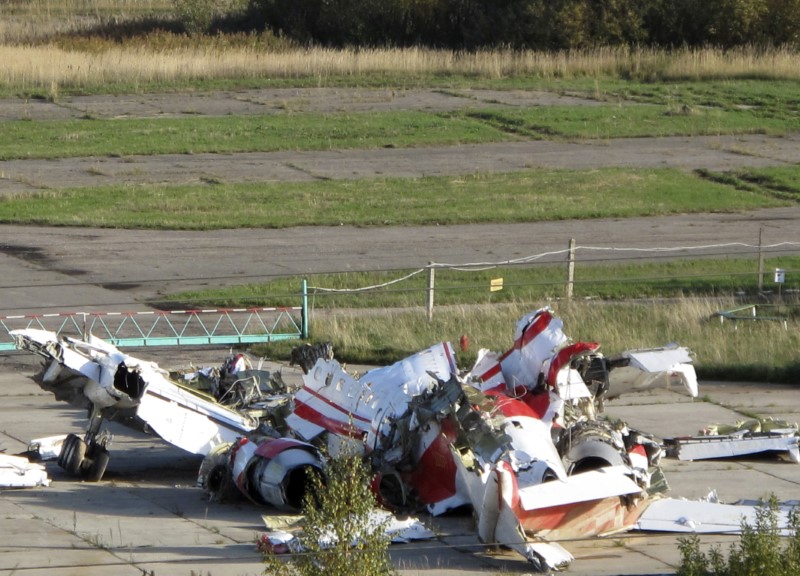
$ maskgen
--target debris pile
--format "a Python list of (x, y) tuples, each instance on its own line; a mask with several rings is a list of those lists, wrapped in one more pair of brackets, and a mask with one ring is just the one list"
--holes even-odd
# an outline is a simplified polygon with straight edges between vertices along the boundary
[[(32, 329), (14, 331), (17, 347), (41, 355), (46, 361), (35, 381), (58, 398), (88, 409), (91, 418), (85, 436), (67, 435), (57, 456), (60, 465), (93, 481), (103, 477), (95, 462), (107, 463), (109, 438), (100, 429), (105, 418), (151, 432), (183, 450), (205, 456), (197, 480), (215, 501), (239, 495), (286, 512), (297, 511), (311, 487), (309, 477), (325, 473), (327, 457), (354, 453), (368, 461), (379, 503), (396, 513), (437, 515), (467, 505), (474, 511), (478, 536), (485, 544), (500, 544), (521, 553), (535, 569), (546, 572), (568, 564), (572, 556), (555, 541), (606, 534), (651, 525), (681, 524), (666, 511), (684, 510), (661, 497), (668, 488), (659, 464), (665, 451), (651, 435), (602, 418), (605, 400), (626, 392), (678, 386), (695, 398), (697, 383), (690, 350), (676, 345), (628, 351), (616, 357), (605, 357), (594, 342), (573, 342), (563, 331), (563, 321), (548, 307), (528, 313), (516, 323), (513, 346), (503, 353), (481, 350), (473, 367), (465, 371), (456, 365), (454, 345), (443, 341), (396, 363), (355, 376), (336, 360), (330, 343), (300, 346), (291, 359), (303, 371), (301, 388), (287, 388), (279, 374), (260, 369), (242, 354), (232, 354), (220, 367), (169, 374), (156, 365), (127, 355), (100, 339), (81, 340)], [(723, 432), (699, 440), (677, 438), (667, 449), (682, 458), (692, 450), (719, 450), (738, 441), (763, 441), (757, 434), (785, 447), (791, 458), (797, 459), (797, 430), (764, 423), (758, 433), (749, 428)], [(273, 529), (261, 545), (291, 550), (293, 537)], [(402, 534), (426, 533), (414, 522)]]

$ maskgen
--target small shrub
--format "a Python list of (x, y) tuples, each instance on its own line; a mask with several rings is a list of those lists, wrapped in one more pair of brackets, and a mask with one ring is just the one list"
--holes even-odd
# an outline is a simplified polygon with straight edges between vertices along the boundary
[(269, 552), (265, 554), (266, 574), (277, 576), (322, 576), (334, 574), (338, 576), (379, 576), (395, 574), (388, 553), (389, 538), (385, 534), (385, 526), (374, 522), (372, 514), (376, 507), (375, 497), (369, 487), (371, 476), (369, 467), (361, 458), (353, 454), (345, 454), (339, 457), (329, 459), (323, 479), (318, 473), (310, 478), (310, 487), (304, 499), (302, 511), (305, 517), (304, 531), (298, 536), (303, 551), (293, 555), (286, 561)]
[(205, 33), (209, 31), (215, 16), (215, 4), (214, 0), (174, 0), (176, 15), (178, 19), (184, 27), (187, 33), (194, 34)]
[(681, 554), (681, 564), (677, 572), (677, 576), (706, 576), (708, 573), (708, 560), (705, 555), (700, 549), (700, 540), (697, 534), (692, 534), (691, 536), (679, 538), (678, 543), (679, 550)]
[(769, 500), (757, 508), (755, 526), (742, 522), (742, 532), (738, 542), (731, 545), (726, 563), (724, 556), (718, 547), (713, 547), (707, 555), (700, 550), (700, 539), (696, 534), (677, 540), (681, 556), (681, 563), (677, 572), (677, 576), (795, 576), (800, 573), (800, 511), (796, 508), (789, 513), (789, 527), (791, 535), (786, 546), (782, 545), (781, 531), (778, 524), (778, 501), (773, 495)]

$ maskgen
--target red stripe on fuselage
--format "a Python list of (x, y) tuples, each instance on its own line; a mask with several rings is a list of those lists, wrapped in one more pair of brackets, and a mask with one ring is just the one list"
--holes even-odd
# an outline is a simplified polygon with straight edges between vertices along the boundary
[(305, 386), (301, 389), (323, 402), (329, 405), (338, 411), (356, 420), (369, 424), (370, 420), (348, 411), (341, 406), (310, 388)]
[(555, 387), (558, 373), (564, 365), (568, 364), (574, 356), (577, 356), (586, 352), (592, 352), (599, 348), (599, 343), (583, 342), (578, 342), (561, 349), (551, 361), (547, 376), (545, 382), (549, 385)]
[[(542, 312), (536, 317), (534, 321), (525, 328), (521, 336), (513, 343), (512, 347), (500, 356), (496, 370), (491, 374), (493, 375), (501, 369), (500, 364), (515, 351), (519, 351), (543, 332), (549, 325), (553, 318), (552, 314), (548, 312)], [(481, 378), (485, 380), (488, 378)]]
[(495, 405), (506, 418), (517, 417), (525, 417), (538, 418), (535, 412), (523, 401), (510, 397), (505, 394), (494, 389), (485, 392), (485, 396), (495, 399)]
[(296, 406), (293, 412), (296, 416), (323, 428), (329, 432), (342, 436), (346, 436), (359, 439), (363, 436), (364, 432), (356, 427), (352, 426), (349, 422), (345, 422), (328, 417), (322, 414), (318, 411), (307, 404), (296, 401)]
[(515, 347), (522, 349), (521, 348), (528, 344), (544, 331), (549, 325), (553, 318), (552, 314), (546, 311), (543, 311), (535, 318), (533, 322), (526, 327), (521, 336), (515, 344)]

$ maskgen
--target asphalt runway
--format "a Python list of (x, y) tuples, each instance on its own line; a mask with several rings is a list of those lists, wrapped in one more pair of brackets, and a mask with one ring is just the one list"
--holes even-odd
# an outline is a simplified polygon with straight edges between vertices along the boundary
[[(312, 286), (317, 273), (374, 270), (422, 269), (431, 262), (442, 264), (500, 264), (533, 257), (533, 263), (564, 262), (571, 238), (578, 244), (577, 265), (602, 259), (705, 256), (757, 258), (759, 237), (765, 246), (791, 242), (795, 244), (775, 248), (783, 254), (800, 252), (800, 206), (740, 213), (692, 214), (662, 217), (488, 225), (371, 228), (337, 227), (304, 227), (281, 230), (241, 229), (202, 232), (124, 230), (0, 225), (0, 286), (3, 292), (0, 314), (6, 315), (48, 310), (62, 312), (80, 310), (132, 311), (145, 308), (143, 302), (156, 300), (172, 292), (264, 281), (279, 276), (307, 276)], [(641, 251), (668, 248), (669, 252)]]

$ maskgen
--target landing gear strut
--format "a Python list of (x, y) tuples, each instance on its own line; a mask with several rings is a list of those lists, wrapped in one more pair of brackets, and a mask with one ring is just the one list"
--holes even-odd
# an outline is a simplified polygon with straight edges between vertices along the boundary
[(110, 437), (106, 434), (98, 434), (102, 420), (100, 411), (93, 407), (91, 411), (90, 424), (84, 438), (80, 438), (77, 434), (69, 434), (64, 441), (57, 461), (58, 465), (72, 475), (78, 475), (88, 482), (97, 482), (102, 479), (107, 467), (110, 456), (107, 447)]

